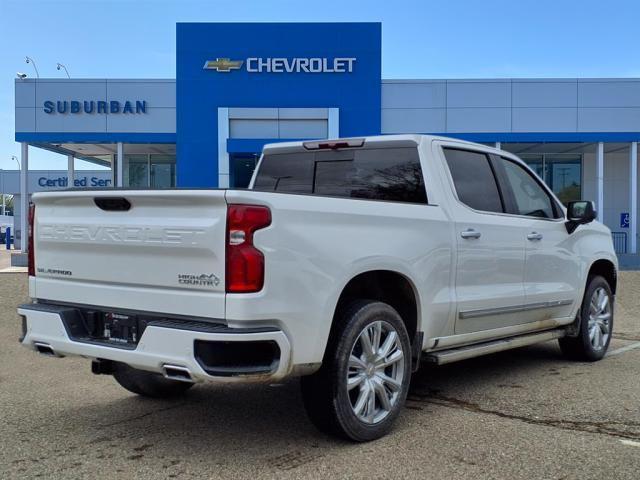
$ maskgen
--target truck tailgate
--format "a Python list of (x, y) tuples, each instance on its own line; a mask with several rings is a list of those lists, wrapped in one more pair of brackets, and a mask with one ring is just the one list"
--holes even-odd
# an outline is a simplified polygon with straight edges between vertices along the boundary
[(208, 316), (224, 319), (225, 281), (226, 203), (224, 190), (182, 190), (148, 191), (123, 190), (119, 191), (72, 191), (37, 194), (32, 198), (36, 206), (35, 225), (35, 294), (38, 298), (108, 306), (113, 305), (123, 309), (160, 311), (166, 313), (189, 314), (190, 310), (206, 311)]

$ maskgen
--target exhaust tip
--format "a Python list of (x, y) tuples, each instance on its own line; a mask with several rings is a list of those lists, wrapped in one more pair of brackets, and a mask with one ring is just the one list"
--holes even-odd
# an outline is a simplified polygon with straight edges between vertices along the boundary
[(174, 365), (170, 365), (166, 364), (162, 366), (163, 376), (168, 379), (192, 383), (194, 382), (192, 378), (191, 374), (188, 368), (180, 366)]
[(37, 351), (41, 354), (49, 356), (57, 356), (54, 351), (52, 347), (48, 344), (40, 342), (34, 342), (34, 345)]

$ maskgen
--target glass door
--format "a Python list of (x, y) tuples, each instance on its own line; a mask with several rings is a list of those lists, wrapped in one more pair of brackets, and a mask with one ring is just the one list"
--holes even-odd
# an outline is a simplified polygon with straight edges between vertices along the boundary
[(545, 155), (545, 173), (546, 181), (563, 204), (581, 199), (581, 177), (582, 155)]
[(582, 169), (582, 154), (522, 154), (520, 156), (535, 173), (548, 185), (565, 206), (569, 201), (581, 200)]
[(151, 188), (170, 188), (175, 186), (175, 156), (171, 155), (150, 155), (150, 184)]

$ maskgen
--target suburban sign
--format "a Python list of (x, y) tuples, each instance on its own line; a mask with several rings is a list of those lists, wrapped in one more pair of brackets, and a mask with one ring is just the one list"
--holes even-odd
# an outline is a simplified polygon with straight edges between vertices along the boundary
[(355, 57), (315, 58), (255, 57), (251, 57), (244, 60), (232, 60), (228, 58), (218, 58), (206, 61), (203, 68), (207, 70), (214, 70), (220, 72), (229, 72), (232, 70), (240, 70), (244, 64), (247, 72), (253, 73), (349, 73), (353, 71), (354, 65), (357, 59)]
[(68, 100), (56, 101), (48, 100), (43, 103), (43, 111), (47, 114), (79, 114), (83, 113), (88, 114), (146, 114), (147, 104), (146, 100), (126, 101), (122, 102), (118, 101), (102, 101), (86, 100), (82, 101), (74, 100)]

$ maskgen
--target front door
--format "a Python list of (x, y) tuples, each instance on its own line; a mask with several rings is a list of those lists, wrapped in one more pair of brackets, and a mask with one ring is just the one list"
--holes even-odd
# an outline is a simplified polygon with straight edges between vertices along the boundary
[(570, 248), (571, 242), (564, 224), (564, 215), (558, 203), (535, 176), (521, 165), (508, 158), (500, 157), (495, 163), (502, 172), (501, 177), (509, 194), (512, 212), (527, 220), (525, 225), (526, 251), (524, 275), (525, 303), (526, 308), (525, 319), (530, 322), (563, 317), (570, 315), (583, 281), (580, 275), (582, 269), (579, 263), (579, 259)]

